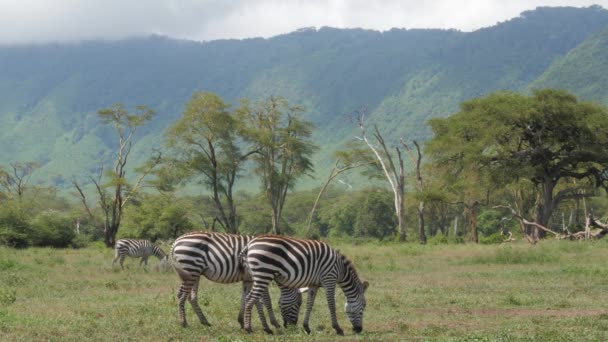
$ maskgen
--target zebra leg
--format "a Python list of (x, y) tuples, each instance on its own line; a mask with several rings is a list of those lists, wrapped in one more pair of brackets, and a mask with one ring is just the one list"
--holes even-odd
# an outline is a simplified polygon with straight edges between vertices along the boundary
[(261, 304), (257, 302), (262, 298), (264, 291), (267, 291), (268, 283), (258, 282), (254, 282), (251, 290), (248, 294), (245, 301), (244, 316), (244, 330), (248, 333), (252, 333), (251, 323), (251, 319), (252, 309), (254, 304), (261, 306)]
[(193, 285), (190, 291), (190, 295), (189, 300), (194, 310), (198, 317), (200, 322), (204, 325), (211, 326), (211, 325), (207, 320), (202, 311), (198, 303), (198, 297), (197, 297), (200, 278), (198, 278)]
[(183, 327), (184, 327), (188, 326), (185, 313), (185, 302), (189, 294), (191, 287), (192, 286), (188, 286), (186, 281), (183, 281), (177, 293), (178, 307), (178, 312), (179, 318)]
[(263, 296), (263, 302), (267, 309), (269, 317), (271, 323), (274, 327), (279, 328), (281, 327), (276, 318), (273, 311), (271, 298), (270, 297), (269, 288), (268, 290), (268, 287)]
[(125, 255), (122, 255), (120, 258), (119, 262), (122, 270), (124, 270), (124, 266), (123, 264), (125, 257)]
[(242, 284), (241, 303), (238, 318), (237, 318), (242, 330), (244, 327), (244, 319), (245, 301), (248, 294), (251, 288), (251, 282), (243, 282)]
[(309, 290), (307, 305), (305, 315), (303, 322), (303, 327), (306, 333), (310, 334), (311, 331), (309, 327), (309, 320), (311, 312), (316, 296), (317, 292), (317, 288), (312, 288), (312, 286)]
[(148, 267), (148, 257), (146, 256), (147, 257), (143, 257), (142, 260), (144, 264), (144, 267), (143, 267), (146, 272), (148, 272), (147, 265)]
[(119, 257), (119, 255), (115, 255), (115, 257), (113, 259), (112, 264), (112, 268), (113, 268), (115, 264)]
[(325, 285), (327, 301), (330, 312), (332, 322), (332, 326), (335, 330), (337, 334), (342, 336), (344, 335), (343, 331), (339, 325), (337, 318), (336, 312), (335, 301), (335, 293), (336, 283)]
[(264, 306), (262, 302), (260, 301), (264, 298), (263, 294), (262, 297), (257, 300), (255, 304), (258, 312), (259, 317), (263, 327), (264, 331), (269, 334), (273, 334), (273, 332), (270, 328), (266, 320), (263, 308)]

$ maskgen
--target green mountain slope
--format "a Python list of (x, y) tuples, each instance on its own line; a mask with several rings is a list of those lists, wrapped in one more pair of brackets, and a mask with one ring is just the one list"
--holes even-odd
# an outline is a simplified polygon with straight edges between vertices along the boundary
[(134, 147), (132, 165), (143, 161), (151, 149), (162, 145), (162, 132), (178, 117), (191, 94), (197, 90), (213, 91), (234, 104), (242, 97), (257, 99), (271, 95), (285, 96), (293, 103), (306, 105), (306, 117), (317, 125), (315, 138), (322, 147), (316, 157), (318, 166), (328, 166), (333, 149), (357, 134), (357, 127), (349, 118), (349, 113), (366, 107), (369, 124), (377, 124), (388, 134), (388, 138), (425, 139), (429, 133), (424, 121), (433, 116), (444, 116), (456, 110), (460, 101), (499, 89), (527, 90), (533, 84), (559, 84), (559, 75), (567, 75), (572, 58), (583, 63), (585, 54), (599, 57), (588, 68), (588, 76), (580, 75), (580, 81), (572, 82), (572, 91), (592, 99), (606, 89), (604, 73), (593, 72), (606, 69), (606, 45), (603, 33), (608, 26), (608, 11), (596, 6), (587, 8), (541, 8), (523, 13), (520, 17), (470, 33), (453, 30), (411, 30), (395, 29), (385, 32), (357, 29), (306, 29), (268, 39), (225, 40), (201, 43), (156, 36), (118, 41), (95, 41), (79, 43), (0, 47), (0, 166), (12, 161), (38, 161), (44, 166), (36, 174), (36, 181), (68, 187), (72, 178), (85, 179), (98, 168), (100, 160), (110, 160), (114, 143), (112, 131), (101, 125), (95, 114), (97, 110), (121, 101), (129, 107), (144, 103), (158, 112), (157, 117), (139, 132), (140, 143)]
[(608, 30), (605, 30), (591, 36), (578, 46), (550, 66), (538, 79), (531, 83), (530, 89), (548, 87), (565, 89), (574, 92), (579, 96), (584, 99), (601, 103), (608, 106)]

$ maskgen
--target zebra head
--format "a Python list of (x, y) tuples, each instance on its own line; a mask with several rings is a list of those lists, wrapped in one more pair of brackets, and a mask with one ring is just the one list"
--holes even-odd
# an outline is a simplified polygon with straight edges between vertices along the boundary
[(306, 292), (308, 288), (299, 289), (281, 288), (281, 292), (279, 302), (281, 313), (284, 323), (284, 327), (286, 328), (290, 325), (297, 325), (299, 314), (300, 309), (302, 302), (302, 293)]
[(364, 293), (370, 284), (366, 281), (365, 281), (356, 286), (356, 291), (349, 296), (347, 296), (347, 301), (345, 305), (345, 310), (348, 317), (353, 327), (353, 331), (356, 333), (360, 333), (363, 329), (363, 312), (366, 306), (366, 302)]

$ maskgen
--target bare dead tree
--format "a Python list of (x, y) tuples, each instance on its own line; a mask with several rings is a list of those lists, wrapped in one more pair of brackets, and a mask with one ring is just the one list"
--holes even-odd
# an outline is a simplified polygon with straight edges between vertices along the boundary
[(0, 194), (0, 199), (4, 198), (16, 198), (21, 199), (25, 192), (31, 177), (34, 171), (39, 168), (39, 164), (35, 162), (13, 162), (9, 164), (10, 168), (8, 171), (1, 167), (0, 168)]
[[(416, 182), (416, 186), (419, 193), (422, 194), (424, 190), (423, 180), (420, 169), (421, 165), (422, 155), (420, 147), (416, 140), (413, 140), (413, 144), (415, 145), (416, 149), (416, 156), (414, 156), (413, 152), (405, 142), (401, 140), (402, 145), (406, 150), (412, 162), (415, 166)], [(420, 199), (417, 209), (418, 219), (418, 224), (420, 240), (421, 244), (426, 244), (427, 240), (425, 232), (425, 222), (424, 217), (425, 203), (423, 199)]]
[[(503, 240), (503, 243), (508, 242), (510, 242), (515, 241), (515, 237), (514, 239), (513, 236), (512, 232), (509, 231), (507, 235), (508, 235), (506, 239)], [(501, 230), (501, 235), (505, 235), (504, 234)]]
[(373, 153), (380, 164), (384, 173), (386, 179), (389, 183), (394, 195), (394, 201), (395, 211), (398, 221), (399, 241), (406, 241), (405, 209), (404, 208), (404, 194), (405, 172), (401, 151), (398, 146), (395, 149), (397, 160), (396, 165), (377, 126), (373, 126), (375, 131), (373, 135), (382, 150), (382, 153), (368, 140), (364, 124), (364, 111), (358, 117), (358, 122), (361, 132), (361, 136), (359, 139), (363, 140)]
[(521, 224), (520, 226), (523, 227), (522, 232), (528, 239), (529, 242), (536, 244), (539, 240), (537, 234), (529, 235), (524, 227), (532, 226), (539, 229), (552, 234), (557, 238), (558, 238), (560, 234), (544, 226), (533, 221), (530, 221), (526, 219), (519, 213), (510, 206), (506, 205), (499, 205), (492, 207), (497, 209), (500, 208), (506, 208), (511, 211), (511, 215), (519, 220)]
[(320, 190), (316, 198), (310, 213), (307, 218), (307, 222), (306, 226), (307, 228), (307, 232), (310, 232), (313, 217), (319, 202), (322, 196), (328, 187), (331, 182), (340, 174), (346, 171), (360, 167), (362, 167), (371, 164), (368, 162), (355, 162), (351, 164), (341, 165), (343, 161), (342, 158), (339, 158), (332, 169), (328, 178)]

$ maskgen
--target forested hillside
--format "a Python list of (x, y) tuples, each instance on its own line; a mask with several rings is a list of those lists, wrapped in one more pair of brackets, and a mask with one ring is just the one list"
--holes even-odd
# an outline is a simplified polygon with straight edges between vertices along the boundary
[(469, 33), (452, 30), (417, 30), (395, 29), (385, 32), (357, 29), (305, 29), (268, 39), (225, 40), (200, 43), (155, 36), (117, 41), (92, 41), (79, 43), (0, 47), (0, 166), (15, 161), (37, 161), (43, 165), (34, 175), (35, 181), (68, 188), (72, 177), (85, 178), (98, 168), (100, 160), (110, 160), (109, 154), (114, 143), (112, 131), (100, 123), (96, 111), (116, 103), (124, 103), (128, 108), (142, 103), (157, 111), (157, 116), (139, 132), (138, 142), (133, 151), (134, 165), (144, 160), (152, 148), (161, 146), (164, 130), (178, 118), (193, 92), (199, 90), (214, 92), (235, 105), (241, 97), (256, 100), (272, 95), (284, 96), (292, 103), (306, 106), (304, 117), (317, 125), (313, 135), (321, 148), (314, 158), (319, 165), (328, 165), (332, 151), (357, 133), (357, 128), (347, 114), (366, 107), (369, 122), (378, 124), (388, 136), (425, 139), (430, 133), (425, 120), (455, 112), (462, 101), (500, 89), (528, 91), (532, 88), (549, 86), (568, 89), (582, 98), (608, 103), (607, 83), (608, 43), (608, 11), (597, 6), (587, 8), (540, 8), (522, 13), (520, 17)]

